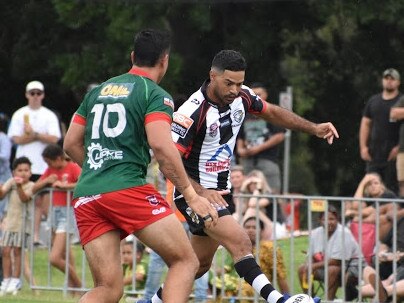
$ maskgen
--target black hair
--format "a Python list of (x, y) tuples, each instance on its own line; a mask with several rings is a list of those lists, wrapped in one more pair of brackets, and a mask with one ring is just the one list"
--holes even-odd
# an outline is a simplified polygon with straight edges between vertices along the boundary
[(145, 29), (136, 34), (134, 41), (134, 46), (133, 50), (135, 55), (134, 56), (134, 64), (140, 67), (155, 67), (158, 61), (164, 54), (169, 52), (170, 48), (171, 38), (169, 32), (156, 30), (152, 29)]
[(6, 114), (2, 113), (0, 113), (0, 131), (5, 132), (7, 132), (8, 127), (10, 119), (9, 118)]
[(217, 53), (213, 59), (212, 64), (212, 68), (215, 68), (221, 71), (227, 70), (234, 71), (245, 71), (247, 67), (247, 64), (245, 59), (240, 52), (233, 50), (223, 50), (218, 53)]
[(64, 156), (64, 152), (61, 146), (57, 144), (50, 144), (43, 150), (42, 155), (42, 157), (48, 159), (52, 160), (56, 160), (59, 157)]
[[(336, 207), (332, 205), (328, 205), (328, 212), (333, 214), (337, 219), (338, 221), (339, 219), (339, 215), (338, 211)], [(325, 212), (321, 212), (320, 215), (320, 220), (324, 218)]]
[[(146, 247), (145, 246), (142, 242), (138, 241), (137, 240), (136, 247), (136, 251), (139, 252), (143, 253), (144, 252)], [(124, 245), (129, 245), (133, 247), (133, 242), (134, 244), (133, 240), (128, 240), (130, 241), (126, 241), (125, 240)]]
[[(256, 217), (252, 216), (250, 217), (249, 217), (246, 219), (245, 220), (243, 224), (244, 227), (245, 225), (248, 221), (252, 221), (252, 220), (256, 221), (257, 219)], [(264, 224), (262, 220), (258, 219), (259, 221), (260, 230), (263, 230), (264, 228)]]
[(22, 157), (16, 158), (12, 163), (12, 170), (14, 170), (21, 164), (27, 164), (31, 167), (32, 164), (28, 157), (23, 156)]

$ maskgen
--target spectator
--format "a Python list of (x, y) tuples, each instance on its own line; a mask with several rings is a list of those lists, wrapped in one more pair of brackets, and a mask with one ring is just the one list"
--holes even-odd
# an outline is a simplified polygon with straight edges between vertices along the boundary
[[(328, 208), (328, 228), (325, 227), (325, 213), (320, 213), (321, 226), (313, 230), (311, 234), (310, 245), (310, 255), (308, 256), (312, 262), (311, 273), (308, 272), (309, 266), (307, 262), (299, 267), (298, 273), (301, 286), (304, 291), (308, 289), (303, 285), (307, 284), (307, 277), (313, 276), (314, 280), (323, 281), (325, 274), (325, 265), (328, 269), (327, 300), (334, 300), (338, 288), (341, 280), (341, 276), (344, 271), (345, 275), (345, 281), (346, 289), (345, 293), (347, 302), (353, 300), (357, 295), (356, 285), (358, 285), (359, 267), (360, 262), (362, 262), (363, 278), (366, 284), (371, 284), (374, 290), (376, 287), (376, 273), (374, 269), (366, 264), (365, 260), (361, 258), (361, 251), (355, 239), (349, 230), (338, 223), (338, 213), (335, 207), (331, 205)], [(379, 287), (378, 302), (386, 302), (388, 296), (379, 279)], [(342, 261), (345, 260), (346, 269), (342, 270)], [(326, 231), (329, 233), (325, 236)], [(324, 245), (326, 239), (326, 247)]]
[[(268, 217), (270, 221), (275, 223), (276, 225), (274, 232), (276, 232), (276, 235), (272, 235), (278, 238), (282, 238), (286, 236), (287, 232), (282, 210), (282, 206), (277, 199), (270, 198), (265, 196), (271, 194), (272, 190), (269, 186), (265, 177), (262, 171), (258, 170), (252, 170), (247, 176), (242, 186), (242, 192), (250, 195), (251, 193), (252, 197), (248, 199), (247, 208), (243, 218), (247, 218), (256, 214), (256, 208), (258, 203), (259, 209)], [(277, 204), (276, 211), (274, 206), (274, 202), (278, 203)], [(276, 212), (276, 219), (275, 217), (275, 213)]]
[[(284, 141), (285, 135), (285, 129), (280, 128), (252, 114), (247, 114), (243, 125), (240, 131), (238, 140), (237, 141), (237, 152), (240, 158), (246, 174), (247, 174), (254, 169), (260, 169), (264, 174), (274, 194), (279, 194), (281, 191), (281, 174), (278, 162), (278, 157), (280, 144)], [(268, 100), (268, 94), (266, 89), (262, 83), (253, 83), (251, 87), (252, 91), (263, 100)]]
[(399, 137), (399, 150), (397, 156), (397, 163), (396, 167), (397, 171), (397, 176), (399, 188), (399, 196), (404, 200), (404, 97), (400, 97), (396, 104), (391, 108), (390, 115), (390, 120), (400, 120)]
[[(380, 202), (379, 211), (376, 210), (375, 202), (358, 201), (354, 201), (346, 204), (345, 216), (352, 219), (350, 224), (350, 228), (354, 236), (359, 243), (359, 227), (360, 215), (362, 216), (362, 250), (368, 263), (371, 264), (371, 259), (376, 241), (376, 217), (379, 216), (379, 239), (383, 239), (391, 228), (391, 218), (389, 217), (392, 209), (392, 203), (386, 202)], [(368, 173), (363, 178), (359, 184), (353, 198), (382, 198), (391, 199), (396, 198), (396, 195), (390, 190), (386, 188), (380, 177), (377, 173)], [(362, 208), (360, 214), (360, 203)]]
[[(263, 273), (267, 276), (270, 281), (272, 280), (273, 266), (274, 267), (273, 261), (274, 249), (273, 242), (271, 241), (259, 240), (259, 264), (262, 269)], [(276, 249), (276, 270), (277, 280), (278, 286), (282, 293), (289, 293), (289, 287), (287, 283), (286, 274), (286, 269), (284, 264), (282, 252), (278, 246)], [(257, 259), (257, 252), (255, 251), (257, 238), (256, 219), (255, 217), (250, 217), (245, 220), (243, 225), (251, 241), (254, 255)], [(244, 282), (242, 286), (242, 293), (243, 297), (254, 297), (254, 291), (248, 283)], [(264, 223), (259, 219), (259, 231), (262, 233), (258, 239), (262, 239), (262, 234)], [(243, 302), (248, 302), (246, 301), (240, 301)]]
[[(43, 159), (49, 166), (40, 178), (36, 182), (33, 189), (34, 194), (45, 187), (53, 187), (51, 220), (52, 224), (52, 245), (49, 258), (51, 264), (65, 274), (67, 254), (69, 252), (68, 277), (69, 287), (77, 288), (81, 288), (81, 282), (75, 270), (74, 263), (74, 258), (71, 247), (66, 247), (66, 237), (74, 235), (76, 225), (72, 206), (66, 204), (73, 199), (71, 191), (75, 186), (81, 172), (80, 167), (76, 164), (66, 160), (62, 147), (57, 144), (51, 144), (46, 147), (42, 153)], [(66, 190), (70, 190), (69, 194)]]
[[(44, 172), (47, 166), (41, 156), (42, 152), (49, 143), (57, 143), (61, 136), (58, 119), (56, 115), (50, 110), (41, 104), (45, 96), (44, 85), (38, 81), (32, 81), (27, 84), (25, 96), (28, 101), (28, 105), (17, 110), (12, 116), (10, 125), (8, 131), (8, 135), (17, 146), (16, 151), (16, 157), (25, 156), (29, 158), (32, 164), (32, 175), (31, 180), (35, 182)], [(34, 243), (40, 244), (39, 234), (41, 218), (47, 216), (48, 204), (48, 199), (39, 195), (35, 201), (34, 236)]]
[[(0, 288), (0, 294), (3, 295), (7, 293), (14, 293), (21, 289), (21, 280), (20, 282), (22, 248), (25, 243), (30, 232), (30, 225), (29, 204), (31, 200), (34, 183), (29, 180), (31, 176), (31, 161), (26, 157), (15, 158), (12, 165), (13, 171), (13, 177), (7, 180), (0, 188), (0, 198), (3, 198), (7, 194), (9, 198), (9, 202), (6, 215), (4, 221), (3, 233), (1, 242), (2, 250), (2, 256), (3, 278)], [(26, 271), (28, 267), (25, 267), (26, 275), (30, 279), (30, 273)], [(22, 229), (25, 225), (25, 231)]]
[(402, 94), (399, 91), (400, 79), (400, 75), (397, 70), (391, 68), (384, 70), (382, 82), (383, 89), (382, 93), (372, 96), (368, 101), (364, 109), (361, 121), (359, 135), (360, 153), (361, 157), (366, 163), (366, 173), (375, 172), (380, 174), (387, 187), (396, 192), (398, 191), (396, 169), (396, 158), (398, 151), (398, 138), (399, 124), (395, 121), (390, 120), (390, 110), (395, 104)]
[[(9, 120), (8, 116), (0, 112), (0, 184), (6, 182), (11, 176), (10, 163), (12, 143), (6, 134), (8, 126)], [(0, 223), (3, 216), (7, 202), (7, 195), (4, 199), (0, 199)]]
[[(230, 179), (231, 187), (231, 191), (233, 198), (231, 202), (232, 202), (234, 211), (233, 210), (233, 215), (237, 221), (241, 221), (242, 216), (245, 212), (246, 206), (244, 202), (238, 197), (234, 197), (236, 196), (240, 194), (241, 194), (241, 187), (244, 181), (245, 176), (243, 166), (239, 165), (233, 165), (235, 166), (231, 166)], [(231, 203), (229, 203), (230, 207)]]
[(397, 219), (396, 240), (396, 252), (394, 252), (393, 247), (393, 227), (381, 242), (381, 245), (378, 254), (379, 254), (380, 268), (381, 277), (386, 280), (393, 272), (393, 260), (394, 256), (398, 257), (398, 267), (402, 267), (402, 272), (400, 271), (403, 276), (398, 276), (396, 280), (404, 279), (404, 258), (403, 254), (404, 250), (404, 209), (402, 206), (398, 211), (396, 215)]
[(135, 281), (135, 290), (144, 289), (146, 280), (147, 273), (148, 261), (144, 256), (145, 248), (144, 244), (137, 240), (136, 247), (136, 267), (134, 271), (133, 268), (134, 264), (133, 251), (134, 247), (133, 236), (125, 239), (121, 241), (121, 253), (123, 269), (123, 275), (125, 290), (133, 290), (132, 287), (133, 281)]

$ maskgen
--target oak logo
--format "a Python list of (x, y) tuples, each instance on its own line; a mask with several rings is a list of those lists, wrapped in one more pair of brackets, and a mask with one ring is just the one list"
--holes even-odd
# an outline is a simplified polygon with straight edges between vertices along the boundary
[(98, 98), (124, 98), (128, 97), (131, 92), (133, 88), (133, 83), (108, 83), (101, 89), (100, 94)]

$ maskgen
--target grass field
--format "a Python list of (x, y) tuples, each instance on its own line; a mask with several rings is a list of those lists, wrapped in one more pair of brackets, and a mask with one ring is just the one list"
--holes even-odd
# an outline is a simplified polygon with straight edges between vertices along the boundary
[[(15, 303), (36, 303), (55, 302), (53, 303), (64, 302), (68, 303), (79, 301), (68, 294), (64, 295), (62, 291), (58, 290), (51, 291), (41, 290), (34, 293), (25, 282), (23, 289), (15, 296), (9, 295), (0, 297), (0, 302)], [(37, 286), (55, 288), (62, 288), (64, 281), (64, 275), (55, 269), (48, 270), (48, 249), (36, 249), (34, 256), (34, 276)], [(299, 237), (294, 239), (294, 250), (292, 253), (290, 240), (282, 240), (277, 243), (281, 248), (288, 271), (288, 283), (291, 277), (290, 269), (292, 262), (294, 267), (293, 282), (293, 287), (291, 287), (291, 293), (297, 293), (301, 292), (296, 272), (299, 265), (304, 262), (305, 256), (302, 251), (306, 251), (308, 242), (307, 237)], [(76, 267), (77, 272), (80, 273), (83, 266), (82, 259), (82, 253), (81, 246), (74, 246), (74, 251)], [(86, 265), (84, 263), (85, 273), (85, 286), (89, 288), (93, 286), (91, 276)], [(120, 300), (123, 303), (124, 299)]]

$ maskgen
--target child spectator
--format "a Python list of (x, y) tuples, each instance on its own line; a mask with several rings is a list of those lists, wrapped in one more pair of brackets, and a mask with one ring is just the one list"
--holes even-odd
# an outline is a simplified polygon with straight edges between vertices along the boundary
[(74, 259), (71, 247), (66, 248), (66, 237), (74, 234), (76, 226), (72, 207), (67, 205), (67, 200), (71, 201), (72, 192), (67, 193), (66, 190), (73, 190), (81, 172), (80, 166), (72, 162), (67, 161), (62, 148), (56, 144), (51, 144), (46, 147), (42, 153), (45, 162), (47, 163), (48, 167), (44, 173), (35, 184), (33, 190), (34, 194), (45, 187), (53, 187), (52, 202), (51, 224), (52, 232), (52, 245), (49, 259), (52, 266), (65, 273), (66, 259), (66, 253), (69, 252), (68, 279), (68, 283), (69, 287), (77, 288), (81, 288), (81, 282), (75, 270), (74, 263)]
[[(29, 221), (30, 217), (29, 212), (29, 204), (31, 200), (34, 183), (29, 180), (31, 176), (31, 161), (26, 157), (21, 157), (14, 160), (12, 165), (13, 173), (13, 177), (8, 180), (0, 188), (0, 199), (8, 195), (9, 201), (7, 209), (7, 213), (4, 219), (3, 233), (1, 241), (2, 249), (2, 255), (3, 277), (0, 288), (1, 295), (8, 293), (16, 293), (21, 287), (20, 274), (21, 276), (21, 262), (22, 248), (27, 239), (31, 225)], [(23, 229), (25, 223), (25, 232)], [(12, 260), (11, 255), (15, 258)]]
[(146, 280), (147, 270), (147, 263), (144, 257), (143, 259), (145, 248), (144, 244), (138, 241), (136, 245), (136, 268), (134, 272), (133, 267), (133, 252), (134, 244), (132, 239), (128, 240), (124, 239), (121, 243), (121, 252), (123, 271), (123, 275), (125, 290), (132, 290), (132, 284), (134, 279), (135, 283), (135, 290), (144, 289)]

